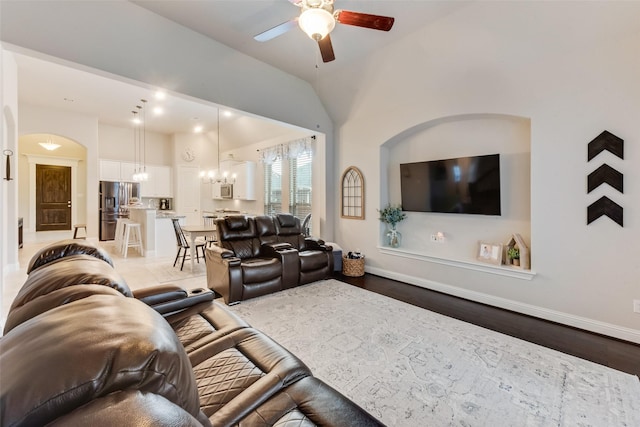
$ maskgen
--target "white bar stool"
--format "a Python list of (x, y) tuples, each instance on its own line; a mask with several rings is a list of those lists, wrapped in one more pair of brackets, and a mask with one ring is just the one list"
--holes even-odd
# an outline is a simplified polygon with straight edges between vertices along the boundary
[(127, 259), (128, 248), (130, 247), (137, 248), (141, 256), (144, 256), (144, 251), (142, 241), (141, 232), (141, 228), (139, 223), (134, 223), (130, 221), (124, 223), (124, 233), (122, 247), (123, 245), (123, 257)]
[(132, 222), (131, 220), (126, 218), (118, 218), (117, 220), (114, 241), (116, 249), (120, 254), (124, 254), (123, 240), (124, 242), (124, 224)]

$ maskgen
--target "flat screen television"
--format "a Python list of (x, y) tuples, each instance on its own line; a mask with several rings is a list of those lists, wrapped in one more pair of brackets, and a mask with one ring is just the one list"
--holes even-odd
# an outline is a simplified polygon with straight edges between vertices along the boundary
[(402, 209), (406, 211), (452, 213), (490, 215), (501, 215), (500, 176), (500, 154), (487, 155), (411, 163), (400, 164)]

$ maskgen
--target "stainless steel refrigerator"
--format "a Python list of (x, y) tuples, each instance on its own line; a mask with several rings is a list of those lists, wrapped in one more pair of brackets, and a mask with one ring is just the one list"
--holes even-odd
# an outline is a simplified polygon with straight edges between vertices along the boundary
[(140, 183), (124, 182), (100, 181), (99, 191), (100, 197), (100, 204), (99, 215), (100, 219), (99, 236), (100, 241), (113, 240), (115, 236), (115, 231), (118, 218), (128, 218), (129, 214), (128, 206), (131, 197), (140, 198)]

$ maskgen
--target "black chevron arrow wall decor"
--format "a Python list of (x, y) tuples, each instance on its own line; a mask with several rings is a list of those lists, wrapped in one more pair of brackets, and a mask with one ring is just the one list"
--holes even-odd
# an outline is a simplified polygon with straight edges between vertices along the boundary
[(604, 164), (588, 175), (588, 194), (590, 192), (599, 186), (606, 183), (623, 194), (623, 174), (606, 164)]
[[(588, 144), (588, 161), (590, 161), (603, 151), (607, 150), (620, 158), (624, 160), (624, 140), (605, 130)], [(623, 194), (623, 174), (605, 163), (588, 175), (587, 184), (589, 193), (601, 185), (606, 183)], [(605, 215), (623, 227), (623, 208), (604, 195), (595, 202), (588, 206), (587, 211), (587, 225), (591, 223), (600, 217)]]
[(587, 213), (587, 225), (604, 215), (610, 218), (621, 226), (623, 226), (623, 208), (605, 196), (600, 198), (600, 199), (588, 206)]
[(605, 130), (588, 144), (588, 161), (592, 160), (596, 156), (603, 151), (609, 151), (618, 157), (624, 160), (624, 140), (606, 130)]

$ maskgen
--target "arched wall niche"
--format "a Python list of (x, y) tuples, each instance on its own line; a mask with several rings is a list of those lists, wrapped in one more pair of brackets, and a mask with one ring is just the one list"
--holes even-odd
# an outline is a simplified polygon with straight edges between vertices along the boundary
[[(399, 164), (405, 163), (500, 153), (501, 175), (501, 198), (502, 216), (413, 212), (407, 212), (407, 219), (400, 223), (399, 228), (403, 234), (402, 250), (459, 261), (475, 261), (478, 241), (506, 243), (513, 233), (520, 233), (529, 244), (531, 233), (531, 181), (530, 177), (531, 143), (531, 127), (529, 118), (505, 114), (480, 113), (445, 116), (429, 120), (406, 129), (384, 142), (380, 148), (380, 205), (401, 204)], [(437, 243), (432, 241), (431, 236), (443, 232), (446, 241)], [(384, 229), (380, 230), (380, 246), (384, 245), (383, 237)]]

